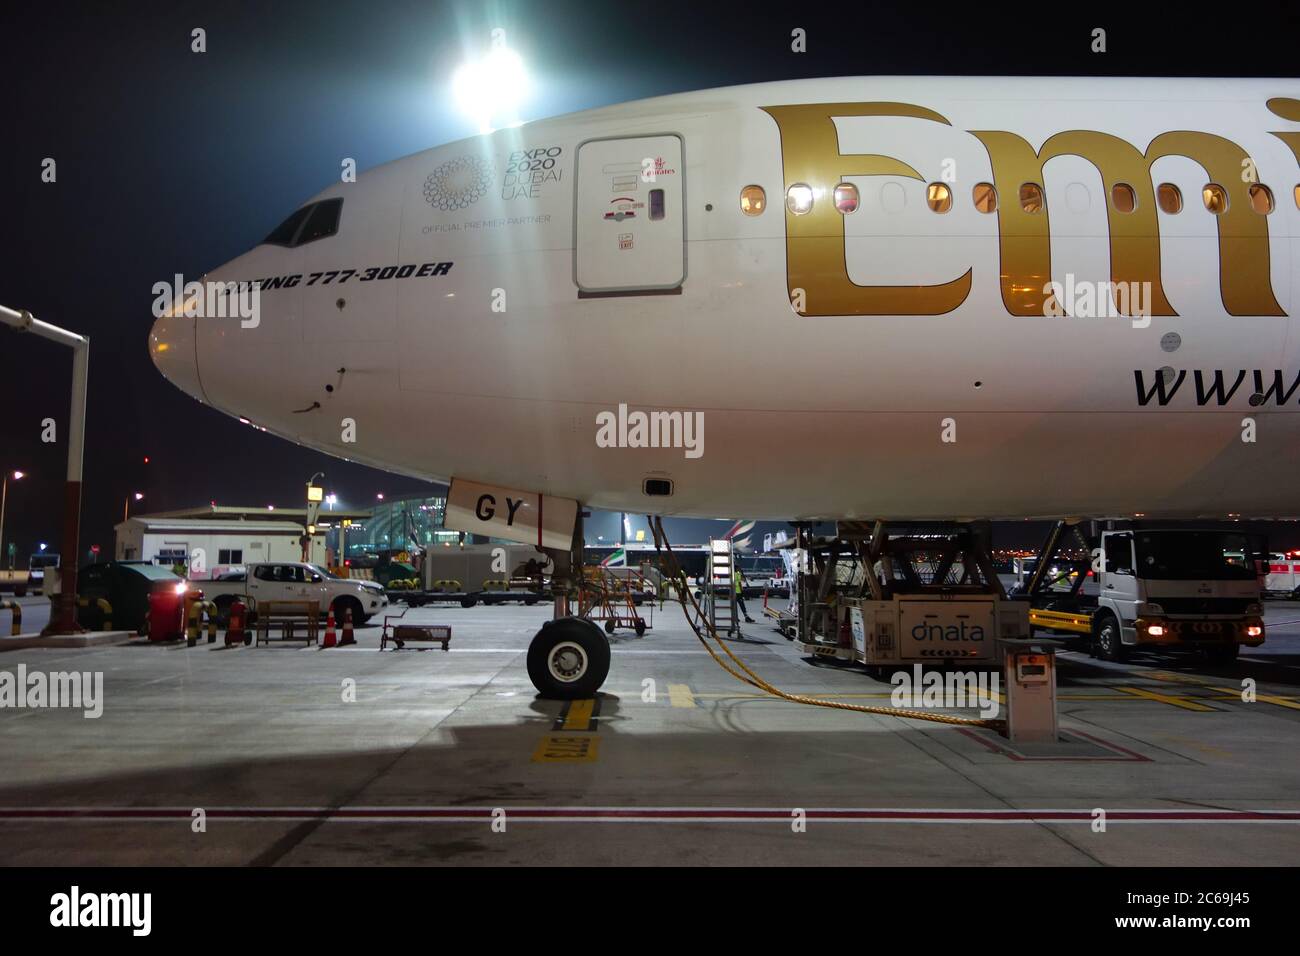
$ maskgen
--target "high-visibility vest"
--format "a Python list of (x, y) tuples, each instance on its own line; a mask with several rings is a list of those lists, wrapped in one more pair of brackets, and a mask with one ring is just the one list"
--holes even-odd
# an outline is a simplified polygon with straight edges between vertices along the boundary
[(733, 572), (734, 588), (736, 594), (738, 595), (742, 593), (743, 589), (741, 572), (738, 569)]

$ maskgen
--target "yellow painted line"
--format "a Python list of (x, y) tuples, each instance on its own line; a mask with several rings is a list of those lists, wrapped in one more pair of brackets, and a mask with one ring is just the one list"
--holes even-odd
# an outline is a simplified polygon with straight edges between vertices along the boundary
[(561, 729), (567, 731), (586, 731), (591, 729), (592, 716), (595, 703), (594, 699), (583, 699), (569, 702)]
[(1257, 701), (1269, 703), (1289, 709), (1300, 710), (1300, 704), (1291, 699), (1287, 699), (1283, 697), (1270, 695), (1257, 695), (1256, 699)]
[(672, 707), (693, 708), (696, 706), (695, 701), (695, 697), (688, 684), (668, 684), (668, 690), (670, 703)]
[(1178, 683), (1200, 686), (1216, 686), (1207, 683), (1204, 678), (1195, 676), (1176, 673), (1155, 671), (1147, 672), (1130, 672), (1126, 674), (1131, 677), (1146, 678), (1167, 682)]
[[(1300, 704), (1295, 696), (1285, 695), (1269, 695), (1256, 693), (1255, 702), (1264, 702), (1290, 709), (1300, 710)], [(1221, 700), (1234, 700), (1240, 703), (1247, 703), (1242, 698), (1242, 690), (1238, 688), (1215, 686), (1210, 689), (1218, 690), (1225, 695)]]
[(1203, 712), (1215, 712), (1215, 708), (1196, 702), (1186, 696), (1166, 695), (1139, 688), (1123, 686), (1116, 689), (1133, 695), (1140, 698), (1168, 704), (1188, 710)]
[(547, 763), (572, 763), (593, 762), (597, 761), (599, 740), (597, 736), (577, 736), (552, 734), (543, 737), (533, 755), (532, 761)]

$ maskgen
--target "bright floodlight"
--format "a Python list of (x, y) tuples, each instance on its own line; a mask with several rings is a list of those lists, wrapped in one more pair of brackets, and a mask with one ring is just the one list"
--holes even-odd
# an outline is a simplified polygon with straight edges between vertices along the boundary
[(518, 108), (528, 90), (528, 78), (522, 60), (516, 52), (504, 46), (496, 46), (482, 59), (466, 63), (458, 69), (453, 79), (454, 94), (461, 109), (475, 121), (483, 133), (491, 132), (493, 120), (499, 120), (503, 126), (518, 124)]

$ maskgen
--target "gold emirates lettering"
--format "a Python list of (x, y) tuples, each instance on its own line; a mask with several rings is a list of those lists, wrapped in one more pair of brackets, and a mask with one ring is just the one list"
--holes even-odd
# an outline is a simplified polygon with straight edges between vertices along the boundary
[[(1043, 183), (1043, 167), (1052, 157), (1081, 156), (1099, 170), (1107, 196), (1118, 182), (1132, 186), (1138, 200), (1132, 213), (1121, 213), (1107, 202), (1112, 283), (1151, 283), (1150, 315), (1176, 316), (1162, 288), (1160, 265), (1160, 239), (1152, 164), (1164, 156), (1182, 156), (1199, 164), (1228, 195), (1227, 209), (1216, 217), (1220, 292), (1225, 311), (1234, 316), (1285, 316), (1272, 290), (1268, 220), (1253, 209), (1249, 190), (1256, 180), (1242, 174), (1255, 166), (1247, 152), (1225, 137), (1194, 131), (1169, 131), (1154, 137), (1144, 152), (1112, 134), (1074, 129), (1050, 136), (1037, 151), (1018, 134), (1000, 131), (969, 131), (987, 150), (998, 196), (1018, 197), (1022, 183)], [(846, 259), (844, 218), (831, 203), (816, 203), (805, 216), (786, 211), (787, 282), (792, 300), (802, 299), (804, 315), (940, 315), (957, 309), (970, 294), (972, 270), (938, 285), (862, 286), (849, 279)], [(762, 107), (778, 123), (786, 189), (799, 182), (827, 194), (847, 177), (888, 175), (926, 181), (913, 167), (893, 157), (876, 154), (841, 154), (835, 117), (902, 117), (952, 126), (946, 118), (931, 109), (906, 103), (864, 102)], [(1045, 315), (1050, 303), (1050, 209), (1029, 213), (1015, 199), (997, 204), (1001, 296), (1011, 315)], [(1300, 122), (1300, 100), (1279, 97), (1267, 101), (1268, 110), (1285, 121)], [(1271, 132), (1290, 149), (1300, 164), (1300, 132)], [(1116, 302), (1123, 315), (1130, 304)]]

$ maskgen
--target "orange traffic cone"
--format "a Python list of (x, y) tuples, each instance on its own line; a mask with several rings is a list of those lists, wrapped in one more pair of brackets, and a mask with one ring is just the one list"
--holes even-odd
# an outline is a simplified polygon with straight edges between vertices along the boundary
[(322, 648), (331, 648), (336, 646), (335, 620), (332, 606), (328, 611), (327, 622), (327, 626), (322, 644)]
[(345, 609), (341, 640), (339, 642), (340, 646), (356, 644), (353, 631), (352, 611), (350, 607)]

